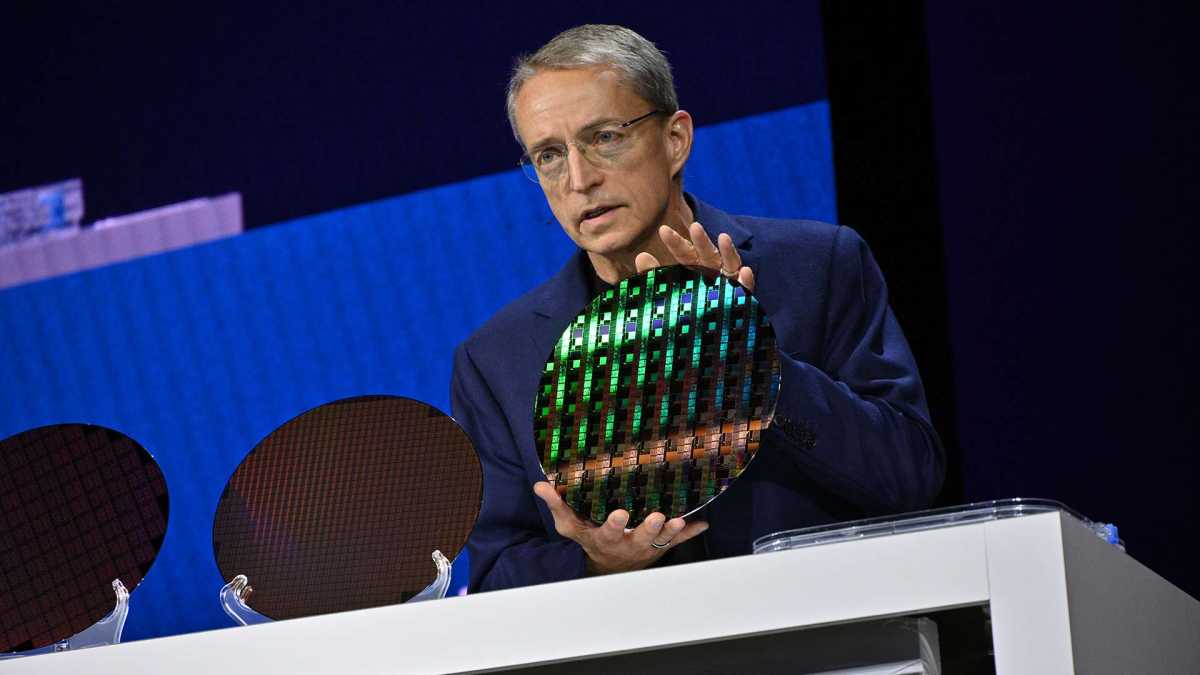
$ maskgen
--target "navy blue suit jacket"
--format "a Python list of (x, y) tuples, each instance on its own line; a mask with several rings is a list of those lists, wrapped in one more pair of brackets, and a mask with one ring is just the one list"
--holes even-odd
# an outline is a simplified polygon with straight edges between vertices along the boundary
[[(818, 222), (732, 216), (688, 196), (696, 218), (714, 241), (727, 232), (756, 277), (755, 295), (775, 328), (782, 364), (777, 415), (753, 461), (732, 486), (701, 513), (711, 526), (703, 535), (703, 557), (714, 558), (749, 553), (754, 538), (781, 530), (926, 507), (939, 491), (944, 472), (942, 448), (931, 422), (913, 355), (888, 304), (884, 279), (864, 241), (851, 229)], [(579, 250), (553, 278), (506, 306), (456, 349), (451, 389), (453, 415), (473, 440), (483, 466), (484, 494), (480, 516), (469, 541), (471, 592), (577, 578), (587, 573), (581, 546), (556, 534), (548, 508), (532, 493), (532, 485), (544, 477), (534, 445), (533, 406), (544, 363), (564, 329), (589, 300), (590, 260)]]

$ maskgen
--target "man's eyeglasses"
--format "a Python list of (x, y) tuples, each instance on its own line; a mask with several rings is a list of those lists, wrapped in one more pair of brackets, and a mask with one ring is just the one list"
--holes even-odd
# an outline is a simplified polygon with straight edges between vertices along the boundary
[[(581, 157), (596, 167), (609, 168), (617, 166), (621, 158), (634, 144), (629, 129), (639, 122), (664, 111), (655, 110), (623, 123), (613, 123), (593, 130), (567, 144), (574, 146)], [(533, 182), (547, 185), (558, 184), (567, 174), (567, 156), (569, 151), (567, 145), (559, 144), (539, 147), (531, 153), (523, 154), (519, 163), (526, 177)]]

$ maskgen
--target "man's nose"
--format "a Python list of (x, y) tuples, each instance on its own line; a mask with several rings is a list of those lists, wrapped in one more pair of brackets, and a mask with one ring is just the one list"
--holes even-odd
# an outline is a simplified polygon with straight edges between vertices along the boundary
[(567, 155), (568, 183), (571, 191), (584, 192), (603, 181), (603, 175), (599, 168), (586, 158), (577, 146), (572, 146)]

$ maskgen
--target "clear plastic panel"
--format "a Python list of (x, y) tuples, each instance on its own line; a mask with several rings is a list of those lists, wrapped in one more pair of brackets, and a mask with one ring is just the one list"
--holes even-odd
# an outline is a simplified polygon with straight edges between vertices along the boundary
[(1059, 502), (1045, 499), (1013, 498), (859, 520), (784, 531), (761, 537), (754, 542), (753, 549), (755, 554), (833, 543), (1010, 518), (1050, 512), (1062, 512), (1078, 520), (1102, 539), (1124, 551), (1124, 542), (1120, 539), (1115, 525), (1090, 521), (1074, 510)]
[[(221, 605), (226, 614), (240, 625), (252, 625), (274, 621), (257, 612), (248, 606), (246, 602), (253, 590), (246, 575), (238, 574), (222, 588), (219, 595)], [(436, 571), (435, 581), (419, 593), (405, 602), (410, 603), (444, 598), (449, 588), (451, 577), (451, 563), (438, 549), (432, 552), (432, 558)]]
[(115, 596), (115, 607), (108, 615), (88, 628), (65, 640), (33, 650), (7, 653), (0, 653), (0, 660), (107, 645), (120, 643), (129, 608), (129, 592), (118, 578), (111, 583)]

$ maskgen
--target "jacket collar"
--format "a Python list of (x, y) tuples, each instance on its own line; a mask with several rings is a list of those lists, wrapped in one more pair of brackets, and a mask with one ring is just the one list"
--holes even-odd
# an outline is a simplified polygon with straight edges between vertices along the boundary
[(593, 272), (591, 263), (585, 251), (577, 248), (563, 267), (549, 280), (536, 289), (533, 301), (533, 311), (540, 316), (553, 319), (562, 318), (563, 325), (577, 314), (589, 300), (589, 277)]

